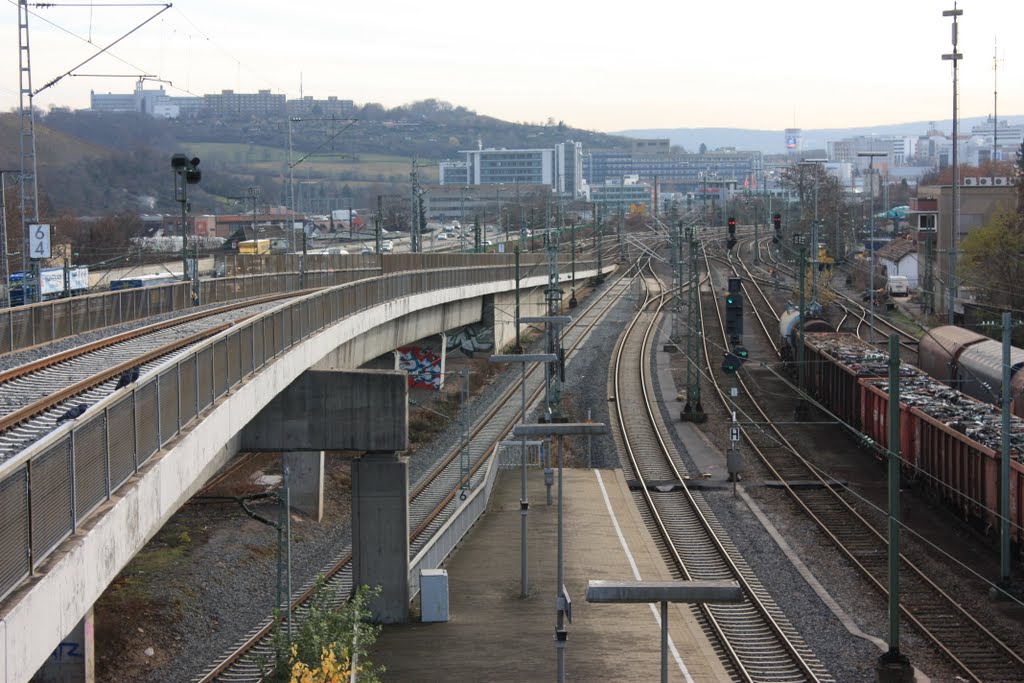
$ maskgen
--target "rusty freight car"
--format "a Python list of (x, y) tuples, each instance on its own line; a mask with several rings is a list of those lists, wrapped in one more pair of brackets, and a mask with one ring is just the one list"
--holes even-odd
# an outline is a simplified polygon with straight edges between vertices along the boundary
[[(985, 532), (998, 531), (1000, 500), (1001, 416), (998, 407), (976, 400), (936, 380), (913, 366), (902, 364), (900, 371), (900, 451), (905, 477), (959, 514), (973, 526)], [(808, 388), (819, 401), (846, 423), (852, 425), (881, 449), (888, 449), (888, 357), (850, 334), (808, 334), (805, 357), (812, 360), (807, 372)], [(1024, 420), (1014, 417), (1011, 421), (1010, 514), (1014, 540), (1020, 546), (1021, 524), (1024, 520)]]

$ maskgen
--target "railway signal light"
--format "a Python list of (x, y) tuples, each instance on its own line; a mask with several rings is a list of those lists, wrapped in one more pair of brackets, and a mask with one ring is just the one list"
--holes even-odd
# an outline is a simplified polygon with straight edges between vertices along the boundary
[(738, 343), (742, 337), (743, 331), (743, 299), (742, 294), (735, 292), (730, 292), (726, 297), (726, 332), (730, 339), (734, 343)]
[(749, 352), (744, 346), (738, 345), (734, 348), (733, 353), (740, 359), (741, 363), (746, 361), (749, 357)]
[(734, 217), (729, 217), (727, 221), (729, 235), (735, 234), (736, 226), (736, 221)]
[(781, 223), (782, 219), (780, 213), (775, 213), (772, 218), (774, 229), (777, 232), (781, 231)]
[(723, 360), (721, 366), (722, 371), (728, 374), (733, 374), (738, 371), (742, 363), (738, 356), (732, 353), (725, 352), (723, 355)]

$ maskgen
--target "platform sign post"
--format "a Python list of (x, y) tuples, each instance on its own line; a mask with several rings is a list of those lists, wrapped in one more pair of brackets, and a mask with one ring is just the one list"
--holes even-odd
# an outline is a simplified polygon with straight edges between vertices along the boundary
[(29, 243), (30, 271), (23, 279), (23, 293), (30, 295), (23, 298), (25, 303), (35, 303), (41, 301), (40, 261), (52, 258), (51, 243), (51, 226), (47, 224), (29, 224)]
[(30, 256), (33, 259), (47, 259), (51, 258), (51, 226), (48, 224), (31, 224), (29, 232)]

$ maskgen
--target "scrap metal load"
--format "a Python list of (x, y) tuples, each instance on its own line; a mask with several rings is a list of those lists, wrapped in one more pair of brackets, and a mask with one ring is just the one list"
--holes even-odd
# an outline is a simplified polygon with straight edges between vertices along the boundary
[[(900, 363), (900, 454), (905, 478), (928, 490), (975, 525), (986, 530), (998, 529), (999, 492), (1002, 430), (1000, 410), (993, 405), (979, 401), (936, 380), (915, 367)], [(843, 421), (853, 426), (884, 452), (888, 449), (888, 356), (849, 333), (812, 333), (806, 335), (808, 390)], [(1011, 520), (1014, 538), (1019, 541), (1024, 513), (1024, 473), (1024, 420), (1012, 416), (1010, 433), (1011, 455)]]

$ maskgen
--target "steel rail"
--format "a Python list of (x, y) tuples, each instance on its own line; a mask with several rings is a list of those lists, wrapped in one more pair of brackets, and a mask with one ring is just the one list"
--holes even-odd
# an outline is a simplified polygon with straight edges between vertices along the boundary
[[(656, 502), (645, 484), (652, 463), (643, 461), (659, 460), (658, 470), (665, 465), (678, 482), (684, 483), (690, 477), (680, 471), (662, 432), (661, 423), (651, 405), (649, 379), (649, 353), (662, 311), (667, 301), (666, 293), (651, 294), (649, 287), (647, 299), (624, 332), (615, 355), (614, 370), (616, 416), (627, 458), (640, 483), (640, 492), (667, 553), (684, 579), (720, 578), (722, 570), (740, 582), (753, 614), (740, 614), (737, 606), (698, 605), (700, 610), (740, 678), (747, 682), (772, 677), (765, 669), (779, 673), (782, 658), (788, 662), (787, 677), (799, 671), (806, 681), (830, 680), (818, 674), (792, 641), (765, 602), (766, 594), (748, 578), (749, 569), (743, 570), (723, 543), (715, 526), (698, 503), (694, 494), (683, 485), (684, 502), (678, 502), (678, 509), (661, 511), (672, 501)], [(663, 515), (670, 512), (675, 515), (682, 514), (688, 518), (687, 528), (698, 526), (707, 540), (698, 543), (688, 539), (689, 547), (697, 546), (701, 553), (707, 552), (705, 543), (710, 543), (716, 558), (684, 559)], [(643, 403), (646, 427), (657, 442), (660, 455), (656, 456), (646, 450), (651, 436), (635, 434), (636, 425), (629, 424), (637, 400)], [(762, 637), (750, 638), (750, 629), (766, 629), (772, 633), (779, 649), (765, 652)], [(631, 383), (634, 377), (639, 377), (639, 396), (627, 393), (625, 378)], [(632, 446), (637, 438), (645, 445), (643, 458)], [(639, 353), (627, 363), (625, 358), (628, 347), (632, 356), (638, 348)], [(742, 641), (741, 652), (732, 642), (737, 636)], [(712, 562), (725, 565), (713, 571)], [(723, 626), (718, 612), (730, 625)], [(695, 575), (691, 563), (700, 567)], [(659, 476), (659, 471), (649, 476)]]

